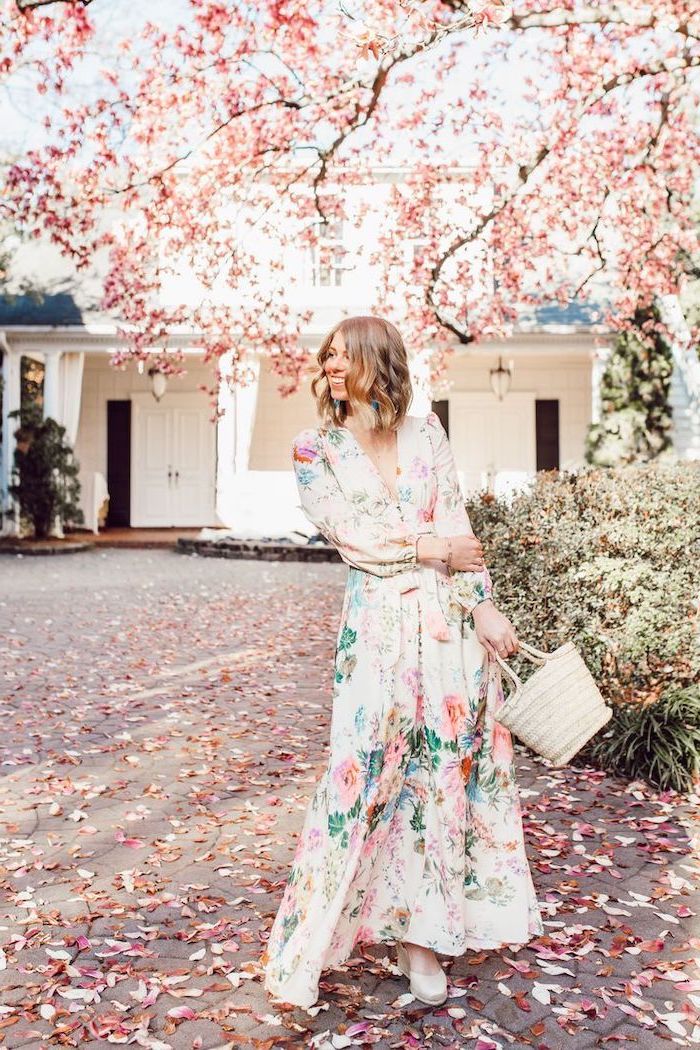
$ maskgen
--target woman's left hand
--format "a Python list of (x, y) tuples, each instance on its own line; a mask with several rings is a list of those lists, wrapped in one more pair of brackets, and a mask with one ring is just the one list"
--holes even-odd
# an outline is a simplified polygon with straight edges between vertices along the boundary
[(496, 608), (491, 599), (487, 599), (476, 606), (472, 613), (475, 625), (477, 638), (487, 650), (490, 656), (498, 655), (503, 659), (518, 651), (519, 645), (515, 630), (509, 619)]

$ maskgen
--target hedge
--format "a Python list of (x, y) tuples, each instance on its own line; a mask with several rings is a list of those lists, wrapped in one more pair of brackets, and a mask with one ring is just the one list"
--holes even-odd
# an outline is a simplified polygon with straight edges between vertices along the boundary
[[(641, 777), (659, 788), (689, 791), (700, 772), (700, 636), (698, 631), (700, 574), (700, 463), (671, 461), (606, 468), (588, 467), (576, 472), (539, 472), (530, 487), (507, 502), (482, 493), (466, 502), (473, 529), (482, 541), (498, 605), (512, 621), (520, 638), (549, 651), (569, 639), (576, 643), (615, 714), (606, 727), (576, 756), (575, 762), (590, 762), (624, 776)], [(513, 663), (523, 678), (535, 667), (519, 655)]]

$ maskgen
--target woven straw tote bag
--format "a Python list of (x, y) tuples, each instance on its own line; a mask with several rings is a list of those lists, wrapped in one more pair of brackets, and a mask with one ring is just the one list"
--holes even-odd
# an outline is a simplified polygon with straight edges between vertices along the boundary
[(570, 640), (549, 654), (519, 640), (519, 648), (527, 658), (541, 665), (524, 683), (500, 656), (495, 657), (514, 686), (500, 708), (494, 711), (494, 717), (534, 751), (556, 766), (565, 765), (611, 718), (613, 711), (605, 702), (591, 674), (574, 644)]

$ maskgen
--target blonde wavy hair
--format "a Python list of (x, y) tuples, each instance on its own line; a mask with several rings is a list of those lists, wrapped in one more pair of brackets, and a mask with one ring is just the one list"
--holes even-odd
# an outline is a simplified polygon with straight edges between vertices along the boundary
[[(396, 429), (405, 416), (412, 397), (412, 390), (406, 349), (398, 330), (388, 321), (372, 315), (361, 315), (344, 319), (335, 325), (324, 338), (317, 353), (318, 371), (312, 380), (311, 387), (319, 415), (324, 423), (342, 425), (347, 417), (347, 402), (343, 400), (335, 404), (324, 368), (333, 338), (337, 332), (341, 333), (350, 363), (345, 378), (346, 389), (353, 414), (363, 428), (383, 430)], [(372, 401), (377, 402), (377, 409), (372, 407)]]

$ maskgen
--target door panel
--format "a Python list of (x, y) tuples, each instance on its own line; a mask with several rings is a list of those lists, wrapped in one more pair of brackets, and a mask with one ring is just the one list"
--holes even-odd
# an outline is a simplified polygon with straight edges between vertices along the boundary
[(489, 406), (480, 401), (475, 401), (466, 408), (451, 404), (451, 442), (464, 492), (477, 491), (488, 486), (488, 480), (495, 470), (496, 460), (496, 441), (492, 426), (493, 419)]
[(214, 494), (215, 486), (214, 463), (214, 447), (215, 427), (209, 420), (207, 411), (196, 408), (175, 408), (173, 412), (173, 419), (175, 478), (172, 492), (173, 504), (173, 517), (179, 525), (211, 524), (214, 519)]
[(133, 476), (132, 526), (168, 526), (171, 522), (171, 503), (168, 471), (171, 466), (170, 457), (170, 414), (168, 410), (152, 403), (135, 406), (134, 445), (132, 456)]
[(161, 404), (154, 404), (151, 395), (133, 394), (134, 418), (132, 450), (132, 526), (191, 527), (215, 524), (216, 428), (210, 421), (210, 408), (198, 394), (166, 393)]
[(107, 484), (109, 495), (107, 526), (130, 526), (131, 488), (131, 402), (127, 400), (107, 400)]
[(493, 395), (476, 393), (456, 393), (450, 396), (450, 440), (465, 494), (486, 489), (502, 496), (523, 487), (536, 470), (535, 417), (535, 395), (527, 392), (508, 393), (502, 402)]
[(536, 404), (536, 446), (537, 470), (548, 470), (559, 469), (560, 465), (559, 436), (559, 400), (553, 399), (537, 399)]

